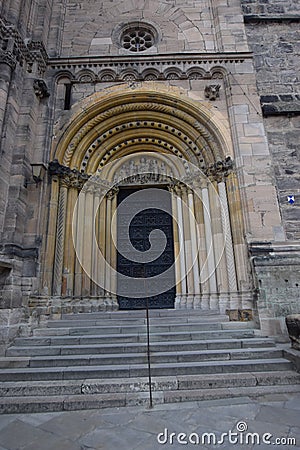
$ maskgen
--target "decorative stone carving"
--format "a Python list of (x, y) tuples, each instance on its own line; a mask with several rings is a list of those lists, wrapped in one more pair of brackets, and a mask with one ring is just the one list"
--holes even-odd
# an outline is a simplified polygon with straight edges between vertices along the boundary
[(31, 73), (34, 62), (37, 62), (37, 70), (39, 74), (43, 74), (46, 69), (48, 58), (48, 56), (42, 41), (30, 41), (26, 43), (19, 32), (15, 27), (1, 19), (0, 20), (0, 48), (5, 49), (0, 51), (0, 61), (10, 65), (13, 70), (18, 62), (21, 66), (25, 60), (27, 64), (27, 71)]
[[(64, 73), (66, 65), (73, 76), (74, 82), (79, 81), (83, 66), (91, 74), (95, 83), (111, 81), (117, 82), (124, 81), (124, 77), (128, 74), (133, 76), (135, 80), (143, 81), (150, 80), (147, 75), (155, 73), (155, 78), (161, 80), (172, 79), (174, 74), (174, 79), (204, 79), (211, 80), (212, 86), (218, 86), (218, 82), (223, 79), (228, 70), (228, 66), (233, 64), (238, 72), (240, 64), (244, 63), (246, 59), (239, 56), (227, 55), (223, 55), (217, 58), (210, 56), (205, 56), (196, 58), (185, 55), (181, 58), (171, 59), (167, 56), (154, 56), (153, 59), (136, 61), (134, 65), (134, 71), (125, 69), (131, 67), (132, 60), (130, 54), (127, 58), (123, 53), (121, 57), (115, 56), (113, 68), (110, 69), (111, 61), (109, 58), (87, 57), (81, 57), (79, 62), (76, 58), (73, 62), (66, 58), (51, 59), (50, 64), (51, 68), (55, 70), (57, 75)], [(108, 72), (112, 77), (106, 77)]]
[(146, 184), (152, 182), (159, 183), (163, 183), (170, 182), (174, 175), (171, 169), (167, 167), (165, 163), (153, 158), (142, 157), (138, 160), (131, 160), (124, 163), (115, 175), (114, 180), (116, 182), (120, 185), (125, 184)]
[(169, 80), (176, 80), (180, 78), (180, 75), (179, 74), (174, 72), (171, 72), (167, 74), (166, 77)]
[(13, 54), (10, 52), (5, 51), (1, 50), (0, 53), (0, 63), (2, 63), (6, 64), (11, 67), (12, 70), (14, 70), (16, 66), (17, 62), (17, 61)]
[(205, 171), (207, 176), (219, 182), (224, 180), (224, 178), (228, 176), (232, 171), (234, 166), (233, 161), (229, 155), (225, 160), (221, 161), (221, 160), (209, 166), (207, 170)]
[(286, 317), (286, 323), (291, 343), (292, 348), (293, 348), (300, 351), (300, 314), (294, 314)]
[(41, 79), (35, 79), (33, 83), (33, 85), (34, 91), (36, 96), (41, 99), (46, 98), (50, 96), (50, 92), (48, 90), (46, 83)]
[(189, 76), (188, 74), (188, 79), (191, 80), (196, 80), (204, 78), (202, 77), (204, 76), (200, 73), (195, 72), (191, 72)]
[(89, 175), (82, 173), (75, 169), (71, 169), (68, 167), (61, 165), (57, 160), (53, 160), (49, 165), (48, 169), (50, 176), (57, 176), (60, 180), (61, 185), (67, 187), (72, 187), (81, 190), (86, 182), (90, 177)]
[(117, 187), (113, 187), (106, 193), (106, 197), (111, 200), (118, 194), (119, 190), (119, 188)]
[(30, 73), (33, 63), (35, 62), (37, 63), (37, 67), (38, 71), (41, 75), (46, 71), (48, 60), (48, 55), (46, 50), (42, 41), (29, 41), (27, 45), (27, 48), (29, 52), (27, 63), (27, 69)]
[(212, 101), (215, 101), (217, 97), (218, 99), (219, 97), (219, 91), (221, 86), (218, 84), (214, 85), (206, 85), (204, 93), (205, 93), (205, 97)]

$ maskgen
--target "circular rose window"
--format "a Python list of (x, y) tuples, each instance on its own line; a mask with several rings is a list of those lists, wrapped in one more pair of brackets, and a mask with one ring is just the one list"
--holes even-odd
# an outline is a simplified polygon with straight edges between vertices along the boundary
[(145, 24), (128, 24), (123, 30), (120, 36), (120, 43), (123, 48), (129, 51), (134, 52), (141, 52), (146, 50), (150, 48), (155, 44), (156, 38), (156, 33), (152, 26)]

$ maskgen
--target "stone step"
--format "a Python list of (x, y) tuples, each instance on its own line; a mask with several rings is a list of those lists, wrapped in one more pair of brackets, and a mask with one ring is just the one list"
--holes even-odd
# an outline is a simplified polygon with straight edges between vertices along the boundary
[[(146, 313), (144, 309), (142, 310), (134, 310), (106, 312), (74, 313), (75, 314), (67, 313), (62, 315), (61, 319), (64, 320), (93, 319), (116, 319), (123, 320), (127, 318), (131, 319), (145, 317)], [(220, 312), (218, 310), (186, 309), (151, 309), (148, 314), (152, 317), (188, 317), (192, 315), (194, 317), (198, 316), (205, 317), (215, 317), (220, 315)]]
[[(147, 405), (149, 402), (149, 396), (148, 392), (128, 393), (119, 393), (84, 395), (39, 396), (31, 397), (5, 397), (0, 399), (0, 413), (4, 414), (15, 413), (35, 413), (61, 411), (67, 411), (89, 409), (100, 409), (126, 406)], [(255, 397), (269, 394), (290, 393), (300, 393), (300, 385), (290, 385), (288, 386), (269, 386), (241, 387), (210, 389), (163, 391), (157, 391), (153, 392), (153, 404), (176, 403), (186, 401), (201, 401), (226, 398), (235, 398), (243, 396)]]
[[(126, 365), (78, 366), (62, 367), (2, 369), (0, 373), (0, 381), (42, 380), (60, 380), (90, 378), (101, 378), (146, 377), (148, 373), (148, 368), (146, 364)], [(275, 358), (271, 359), (240, 360), (220, 361), (210, 361), (174, 363), (157, 363), (151, 365), (152, 376), (189, 375), (195, 374), (249, 372), (291, 370), (293, 366), (291, 362), (282, 358)]]
[[(141, 378), (114, 378), (106, 380), (96, 379), (60, 380), (54, 380), (50, 383), (47, 381), (34, 381), (0, 382), (0, 398), (5, 397), (15, 397), (36, 396), (77, 395), (81, 394), (88, 395), (123, 392), (147, 392), (149, 388), (148, 377)], [(300, 374), (293, 371), (276, 371), (274, 372), (224, 373), (220, 374), (172, 376), (164, 377), (153, 377), (151, 386), (153, 391), (164, 391), (206, 389), (214, 389), (236, 387), (277, 386), (284, 386), (300, 384)]]
[[(37, 328), (34, 332), (34, 336), (54, 336), (56, 335), (61, 336), (68, 335), (72, 336), (81, 335), (94, 335), (121, 334), (146, 333), (146, 325), (139, 325), (115, 326), (111, 325), (111, 326), (69, 327), (65, 328), (61, 327), (54, 328)], [(150, 328), (150, 333), (159, 333), (191, 331), (205, 331), (222, 330), (222, 323), (214, 324), (216, 323), (206, 324), (191, 323), (189, 324), (173, 324), (151, 325)]]
[[(125, 343), (136, 342), (145, 342), (147, 338), (146, 334), (143, 329), (143, 333), (125, 334), (90, 335), (58, 336), (44, 336), (40, 337), (36, 336), (27, 338), (16, 338), (14, 343), (18, 346), (29, 346), (62, 345), (73, 345), (105, 343), (112, 343), (121, 342)], [(249, 338), (255, 336), (255, 330), (251, 329), (243, 329), (239, 330), (223, 330), (201, 331), (188, 331), (151, 333), (151, 341), (153, 342), (166, 340), (169, 341), (182, 340), (217, 339), (224, 339), (228, 338), (232, 339)]]
[[(69, 327), (55, 327), (49, 326), (42, 328), (38, 328), (34, 330), (34, 336), (50, 336), (77, 335), (86, 334), (84, 335), (109, 334), (120, 334), (143, 333), (146, 329), (146, 324), (120, 324), (121, 323), (112, 324), (98, 325), (100, 326), (89, 324), (88, 327), (86, 323), (78, 327), (77, 322), (69, 322)], [(150, 333), (168, 332), (175, 331), (201, 331), (224, 330), (251, 329), (255, 328), (253, 322), (202, 322), (176, 323), (154, 323), (151, 320), (150, 325)]]
[[(148, 403), (148, 368), (146, 354), (146, 332), (145, 311), (122, 311), (110, 313), (85, 313), (63, 316), (61, 321), (53, 320), (43, 327), (35, 330), (32, 337), (15, 339), (14, 345), (7, 349), (5, 358), (0, 358), (0, 412), (10, 413), (72, 410), (144, 404)], [(175, 310), (150, 310), (151, 367), (154, 403), (174, 402), (249, 395), (254, 396), (266, 391), (275, 392), (300, 391), (300, 375), (293, 371), (293, 364), (282, 357), (282, 349), (277, 348), (273, 340), (260, 335), (253, 322), (229, 322), (228, 318), (210, 311), (205, 314), (201, 311)]]
[[(49, 356), (37, 357), (8, 357), (0, 358), (0, 368), (35, 367), (63, 367), (74, 366), (105, 365), (122, 365), (143, 364), (147, 364), (147, 354), (141, 353), (132, 353), (110, 354), (92, 356), (90, 355)], [(188, 351), (166, 352), (151, 353), (151, 363), (170, 363), (214, 360), (215, 361), (257, 359), (262, 358), (267, 359), (283, 357), (281, 349), (260, 348), (262, 349), (226, 349), (220, 350)]]
[[(46, 323), (48, 328), (62, 328), (75, 327), (108, 326), (108, 325), (115, 326), (120, 326), (121, 323), (123, 327), (133, 325), (146, 326), (146, 318), (144, 317), (139, 318), (117, 319), (106, 319), (108, 318), (97, 319), (91, 316), (91, 318), (83, 319), (78, 318), (77, 320), (66, 319), (56, 320), (50, 320)], [(169, 317), (150, 317), (150, 325), (162, 325), (160, 324), (168, 325), (197, 323), (201, 325), (224, 323), (239, 324), (250, 325), (250, 321), (244, 322), (229, 322), (228, 316), (223, 315), (221, 316), (203, 317), (195, 315), (197, 316)], [(252, 321), (250, 326), (254, 326), (254, 322)]]
[[(6, 354), (7, 357), (39, 356), (72, 355), (77, 355), (114, 354), (135, 353), (140, 352), (144, 353), (146, 351), (145, 342), (141, 343), (136, 343), (122, 344), (124, 343), (109, 344), (72, 345), (54, 346), (56, 345), (36, 346), (13, 346), (7, 349)], [(243, 339), (223, 339), (182, 341), (166, 342), (159, 342), (151, 343), (151, 352), (195, 351), (221, 349), (238, 349), (275, 347), (275, 341), (269, 338), (258, 338), (252, 337)]]

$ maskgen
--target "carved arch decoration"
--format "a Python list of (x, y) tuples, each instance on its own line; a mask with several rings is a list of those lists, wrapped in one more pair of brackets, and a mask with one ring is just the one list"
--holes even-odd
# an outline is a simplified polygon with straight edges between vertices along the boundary
[[(73, 114), (71, 119), (54, 141), (52, 153), (52, 159), (57, 159), (61, 164), (79, 169), (87, 147), (92, 146), (93, 153), (99, 145), (109, 147), (116, 141), (116, 135), (123, 135), (126, 142), (124, 131), (143, 130), (149, 135), (154, 134), (158, 131), (167, 136), (170, 143), (174, 141), (184, 149), (189, 150), (198, 156), (204, 151), (205, 163), (209, 164), (233, 155), (229, 131), (222, 114), (212, 107), (205, 101), (195, 101), (183, 96), (184, 92), (177, 88), (171, 89), (164, 88), (158, 83), (147, 82), (140, 86), (133, 82), (132, 86), (121, 89), (117, 86), (95, 94), (81, 102), (79, 106), (73, 108)], [(150, 127), (156, 128), (155, 133), (151, 132)], [(126, 137), (132, 133), (128, 132)]]
[[(178, 164), (171, 171), (183, 174), (186, 161), (193, 164), (205, 173), (212, 183), (202, 188), (203, 204), (190, 197), (190, 191), (182, 184), (176, 188), (183, 201), (190, 202), (198, 219), (200, 238), (204, 247), (208, 246), (207, 235), (211, 234), (216, 244), (226, 232), (230, 237), (226, 239), (224, 254), (220, 255), (220, 265), (214, 269), (214, 275), (209, 279), (201, 279), (203, 260), (201, 255), (196, 269), (186, 276), (186, 281), (177, 284), (177, 297), (180, 307), (192, 307), (215, 308), (222, 292), (224, 302), (223, 309), (238, 298), (241, 303), (245, 297), (244, 293), (249, 291), (245, 258), (247, 253), (243, 235), (243, 223), (236, 176), (232, 169), (233, 151), (229, 132), (224, 117), (214, 108), (203, 100), (191, 100), (178, 88), (166, 88), (157, 83), (148, 82), (141, 85), (134, 83), (124, 86), (111, 88), (91, 96), (73, 107), (71, 120), (59, 130), (54, 141), (51, 158), (52, 182), (48, 232), (44, 264), (43, 293), (73, 299), (86, 299), (91, 303), (94, 299), (99, 308), (109, 305), (112, 309), (118, 306), (111, 292), (113, 280), (109, 280), (110, 274), (102, 274), (110, 283), (103, 289), (93, 283), (84, 272), (77, 261), (71, 237), (73, 210), (79, 193), (86, 180), (112, 162), (121, 170), (126, 171), (131, 160), (140, 165), (142, 155), (157, 153), (157, 157), (151, 164), (164, 164), (168, 155), (177, 156)], [(98, 227), (109, 227), (112, 212), (116, 207), (116, 197), (114, 189), (100, 211)], [(226, 225), (212, 199), (212, 190), (218, 191), (224, 205), (228, 220)], [(99, 246), (105, 249), (114, 261), (113, 250), (110, 246), (111, 234), (99, 235)], [(213, 231), (208, 229), (209, 225), (204, 209), (211, 211)], [(116, 178), (116, 172), (110, 171), (108, 177), (110, 182)], [(214, 254), (220, 252), (215, 243)], [(83, 220), (81, 216), (75, 220)]]

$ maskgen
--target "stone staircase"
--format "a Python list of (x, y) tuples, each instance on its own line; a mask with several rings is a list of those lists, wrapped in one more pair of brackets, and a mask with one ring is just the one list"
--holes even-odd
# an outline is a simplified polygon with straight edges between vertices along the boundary
[[(119, 311), (113, 312), (70, 314), (63, 316), (61, 320), (49, 320), (46, 328), (37, 328), (32, 337), (15, 339), (14, 343), (6, 352), (6, 356), (0, 359), (0, 413), (15, 413), (73, 410), (147, 404), (149, 397), (148, 386), (147, 346), (145, 311)], [(222, 316), (216, 311), (186, 310), (150, 310), (150, 326), (152, 385), (154, 405), (158, 403), (187, 401), (244, 396), (257, 396), (265, 393), (300, 392), (300, 374), (294, 371), (292, 363), (284, 358), (272, 339), (261, 336), (252, 322), (229, 322), (227, 316)]]

